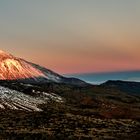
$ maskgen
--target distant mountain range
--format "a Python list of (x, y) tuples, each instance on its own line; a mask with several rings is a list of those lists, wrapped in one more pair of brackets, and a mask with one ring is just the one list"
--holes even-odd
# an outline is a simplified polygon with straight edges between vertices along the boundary
[(129, 81), (140, 82), (140, 71), (124, 71), (120, 72), (114, 72), (98, 73), (93, 73), (77, 74), (70, 74), (66, 76), (71, 76), (69, 77), (73, 76), (77, 78), (81, 79), (87, 82), (95, 84), (100, 84), (105, 82), (109, 80), (116, 80)]

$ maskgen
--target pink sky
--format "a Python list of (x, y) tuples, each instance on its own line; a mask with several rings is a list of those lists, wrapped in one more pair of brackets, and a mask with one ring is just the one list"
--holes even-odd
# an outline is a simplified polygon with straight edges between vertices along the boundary
[(103, 1), (105, 0), (85, 0), (87, 1), (79, 0), (75, 0), (65, 1), (61, 0), (56, 2), (45, 0), (47, 1), (36, 1), (32, 0), (28, 1), (16, 1), (7, 0), (0, 3), (0, 49), (4, 50), (16, 56), (41, 65), (60, 73), (75, 73), (98, 72), (116, 71), (133, 70), (140, 70), (140, 7), (140, 1), (136, 0), (131, 1), (129, 0), (119, 0), (115, 1), (109, 0)]

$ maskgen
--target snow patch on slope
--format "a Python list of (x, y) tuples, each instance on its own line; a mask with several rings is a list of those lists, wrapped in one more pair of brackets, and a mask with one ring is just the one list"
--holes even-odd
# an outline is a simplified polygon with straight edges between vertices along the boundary
[[(58, 102), (63, 102), (62, 98), (59, 96), (53, 93), (47, 93), (38, 91), (37, 95), (38, 94), (40, 95), (37, 97), (31, 96), (15, 90), (11, 90), (11, 89), (0, 86), (0, 108), (2, 109), (6, 109), (6, 108), (15, 110), (19, 110), (34, 111), (41, 111), (43, 110), (38, 107), (39, 105), (47, 103), (47, 102), (52, 100)], [(36, 93), (37, 91), (33, 91)]]

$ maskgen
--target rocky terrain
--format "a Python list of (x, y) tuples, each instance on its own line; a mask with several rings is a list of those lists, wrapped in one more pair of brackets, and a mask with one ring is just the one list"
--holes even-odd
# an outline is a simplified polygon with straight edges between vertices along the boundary
[(42, 111), (38, 106), (41, 104), (45, 104), (50, 101), (61, 102), (63, 102), (63, 99), (59, 96), (53, 93), (49, 93), (33, 90), (32, 89), (32, 93), (34, 93), (34, 96), (28, 95), (18, 91), (7, 88), (0, 86), (0, 108), (3, 109), (21, 110), (32, 111)]
[[(89, 85), (86, 87), (82, 87), (64, 84), (53, 83), (43, 84), (40, 85), (36, 84), (30, 85), (25, 83), (21, 83), (14, 81), (1, 81), (0, 84), (4, 89), (9, 89), (13, 92), (18, 91), (16, 98), (24, 93), (24, 97), (25, 96), (37, 99), (44, 99), (43, 93), (47, 93), (48, 97), (46, 98), (52, 97), (43, 104), (36, 104), (36, 107), (40, 109), (39, 111), (37, 110), (28, 111), (27, 109), (22, 109), (18, 110), (16, 109), (12, 110), (9, 108), (3, 109), (2, 107), (0, 110), (0, 139), (32, 139), (42, 140), (51, 139), (56, 139), (69, 140), (67, 139), (75, 140), (79, 139), (83, 140), (87, 139), (91, 140), (95, 139), (100, 140), (109, 139), (136, 140), (140, 138), (140, 95), (129, 94), (116, 88), (104, 85), (98, 86)], [(51, 93), (55, 93), (53, 99)]]
[(127, 119), (113, 119), (101, 118), (94, 115), (90, 115), (85, 113), (85, 110), (80, 110), (73, 108), (69, 109), (68, 107), (60, 105), (61, 104), (50, 104), (52, 105), (48, 105), (44, 112), (38, 113), (40, 112), (32, 112), (32, 113), (20, 111), (20, 112), (16, 111), (12, 112), (10, 110), (5, 112), (2, 112), (0, 118), (0, 139), (14, 139), (12, 140), (19, 139), (40, 139), (46, 140), (49, 139), (65, 139), (63, 140), (72, 139), (70, 140), (77, 139), (86, 139), (90, 140), (97, 139), (115, 139), (113, 140), (119, 139), (126, 140), (130, 139), (134, 140), (140, 138), (140, 124), (139, 120)]

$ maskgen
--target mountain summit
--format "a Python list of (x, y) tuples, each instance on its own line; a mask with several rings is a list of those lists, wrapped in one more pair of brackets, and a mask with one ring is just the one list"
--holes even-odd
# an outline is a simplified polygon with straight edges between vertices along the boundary
[(0, 51), (0, 79), (3, 80), (14, 80), (19, 79), (32, 78), (42, 76), (42, 77), (45, 76), (42, 72), (38, 70), (29, 64), (25, 62), (25, 61), (15, 57), (14, 56), (3, 51)]
[(44, 83), (47, 82), (52, 82), (61, 83), (70, 84), (79, 85), (83, 85), (87, 84), (85, 82), (75, 78), (67, 78), (60, 75), (50, 70), (35, 64), (27, 61), (23, 59), (19, 58), (16, 57), (10, 54), (0, 50), (0, 80), (21, 80), (25, 82), (33, 82), (31, 83), (38, 82)]

